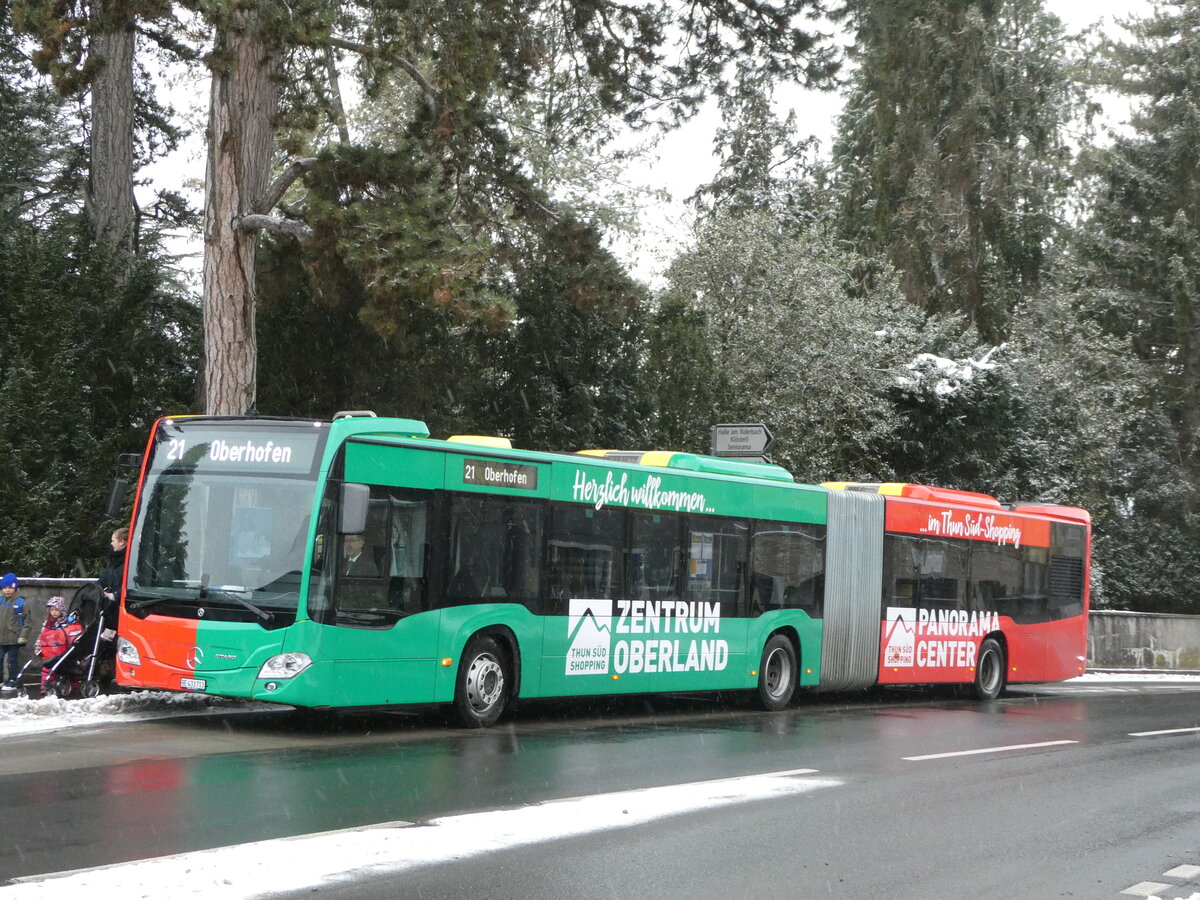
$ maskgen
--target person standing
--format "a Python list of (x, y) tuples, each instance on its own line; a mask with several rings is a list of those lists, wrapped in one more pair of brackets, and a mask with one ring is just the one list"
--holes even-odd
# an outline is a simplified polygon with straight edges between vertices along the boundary
[(129, 527), (124, 527), (114, 530), (110, 538), (111, 550), (108, 560), (107, 566), (98, 579), (99, 584), (106, 599), (111, 602), (116, 600), (120, 593), (123, 577), (129, 531)]
[(18, 595), (19, 582), (16, 575), (10, 572), (0, 578), (0, 663), (6, 670), (5, 688), (17, 688), (17, 677), (19, 673), (18, 662), (20, 647), (27, 643), (30, 625), (25, 612), (25, 598)]

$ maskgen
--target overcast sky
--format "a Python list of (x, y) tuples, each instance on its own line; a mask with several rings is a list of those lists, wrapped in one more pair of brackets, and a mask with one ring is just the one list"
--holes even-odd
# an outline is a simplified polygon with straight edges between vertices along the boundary
[[(642, 233), (636, 241), (616, 237), (612, 249), (630, 266), (635, 276), (655, 286), (661, 284), (661, 275), (671, 257), (687, 244), (691, 217), (683, 201), (701, 185), (713, 179), (718, 163), (712, 152), (712, 138), (720, 117), (712, 104), (683, 127), (663, 137), (645, 164), (628, 171), (628, 182), (667, 192), (672, 201), (655, 205), (642, 213)], [(182, 149), (143, 173), (155, 186), (184, 191), (190, 182), (189, 198), (196, 207), (202, 206), (202, 184), (204, 176), (203, 121), (207, 103), (207, 85), (194, 80), (172, 92), (175, 104), (192, 119), (196, 134)], [(775, 96), (784, 116), (788, 107), (795, 109), (801, 133), (818, 137), (823, 154), (828, 152), (841, 102), (839, 94), (781, 88)], [(1073, 31), (1132, 15), (1145, 16), (1151, 8), (1150, 0), (1047, 0), (1046, 6)], [(192, 255), (185, 267), (195, 273), (195, 286), (198, 291), (201, 243), (199, 234), (184, 236), (175, 242), (173, 252)], [(149, 188), (144, 188), (139, 199), (144, 208), (150, 203)]]
[[(683, 201), (715, 174), (718, 162), (712, 154), (712, 137), (719, 122), (719, 114), (712, 104), (683, 127), (663, 137), (645, 172), (630, 173), (631, 179), (668, 192), (673, 202), (645, 211), (641, 224), (646, 233), (633, 246), (630, 241), (614, 240), (614, 250), (633, 267), (636, 276), (655, 285), (661, 284), (661, 274), (667, 262), (688, 240), (690, 215)], [(776, 96), (783, 116), (789, 106), (794, 109), (801, 133), (815, 136), (820, 140), (822, 153), (828, 153), (843, 100), (838, 93), (780, 89)], [(1110, 28), (1115, 19), (1147, 15), (1151, 8), (1150, 0), (1046, 0), (1046, 9), (1059, 17), (1070, 31), (1076, 32), (1098, 23)]]

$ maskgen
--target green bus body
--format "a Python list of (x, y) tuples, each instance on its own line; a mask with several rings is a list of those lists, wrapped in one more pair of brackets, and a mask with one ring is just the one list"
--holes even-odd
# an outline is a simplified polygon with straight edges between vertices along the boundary
[[(126, 686), (200, 690), (209, 694), (315, 707), (448, 703), (454, 700), (459, 662), (473, 635), (495, 634), (511, 654), (517, 698), (756, 688), (764, 645), (772, 634), (784, 633), (799, 651), (799, 685), (819, 684), (822, 622), (801, 609), (771, 609), (747, 615), (744, 577), (736, 614), (712, 616), (714, 604), (671, 599), (647, 609), (632, 597), (613, 597), (599, 634), (608, 633), (607, 666), (568, 675), (572, 642), (579, 639), (579, 621), (541, 596), (530, 602), (444, 603), (436, 596), (384, 626), (330, 623), (313, 614), (315, 577), (298, 577), (290, 623), (281, 628), (208, 593), (159, 603), (142, 572), (154, 537), (166, 529), (164, 513), (149, 522), (146, 499), (167, 491), (155, 482), (164, 474), (186, 478), (156, 463), (172, 433), (181, 444), (215, 424), (263, 435), (283, 423), (184, 417), (159, 424), (150, 443), (138, 501), (120, 629), (123, 641), (136, 651), (136, 664), (119, 659), (118, 680)], [(312, 502), (304, 537), (303, 573), (318, 572), (339, 484), (369, 485), (373, 492), (404, 488), (449, 497), (508, 497), (548, 509), (553, 504), (594, 511), (627, 509), (681, 523), (691, 517), (825, 525), (827, 489), (796, 485), (776, 467), (676, 454), (671, 468), (653, 468), (576, 454), (549, 454), (427, 439), (423, 424), (411, 421), (357, 417), (307, 425), (324, 433), (323, 451), (310, 479)], [(312, 662), (295, 677), (260, 677), (265, 661), (287, 653), (305, 653)], [(428, 575), (445, 568), (435, 560), (425, 560)], [(255, 598), (254, 604), (278, 617), (282, 612)], [(199, 570), (172, 581), (190, 584)], [(251, 596), (241, 581), (231, 593)], [(228, 476), (255, 479), (254, 472)]]
[(907, 484), (803, 486), (777, 466), (680, 453), (545, 453), (511, 449), (487, 438), (432, 440), (422, 422), (356, 415), (325, 422), (197, 417), (159, 420), (149, 442), (136, 502), (119, 626), (117, 680), (125, 686), (183, 690), (311, 707), (452, 704), (465, 724), (490, 725), (514, 699), (688, 691), (755, 690), (766, 709), (783, 708), (799, 686), (845, 691), (879, 684), (974, 683), (977, 696), (992, 700), (1009, 681), (1058, 681), (1084, 672), (1091, 520), (1083, 509), (1041, 505), (1006, 507), (983, 495)]

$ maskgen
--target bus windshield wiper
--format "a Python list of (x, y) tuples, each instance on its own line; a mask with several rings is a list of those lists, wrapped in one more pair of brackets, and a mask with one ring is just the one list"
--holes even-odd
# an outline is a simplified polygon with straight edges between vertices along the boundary
[(127, 590), (125, 604), (127, 609), (137, 609), (165, 602), (174, 598), (168, 596), (158, 595), (148, 595), (139, 593), (132, 590)]
[(252, 612), (262, 621), (269, 621), (273, 620), (273, 614), (259, 607), (235, 592), (218, 588), (204, 588), (201, 593), (200, 598), (212, 597), (219, 600), (229, 600), (241, 605)]

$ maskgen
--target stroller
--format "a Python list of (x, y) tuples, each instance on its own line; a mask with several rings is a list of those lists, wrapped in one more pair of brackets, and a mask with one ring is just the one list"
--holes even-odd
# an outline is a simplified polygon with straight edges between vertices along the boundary
[(90, 583), (78, 589), (71, 601), (67, 613), (68, 620), (72, 617), (83, 626), (83, 630), (70, 646), (60, 655), (47, 659), (34, 655), (21, 670), (17, 678), (18, 685), (25, 685), (25, 673), (32, 667), (49, 670), (42, 682), (42, 696), (52, 694), (63, 699), (69, 698), (78, 683), (80, 696), (91, 699), (99, 694), (102, 682), (111, 681), (115, 667), (115, 635), (118, 611), (116, 603), (107, 599), (97, 583)]

